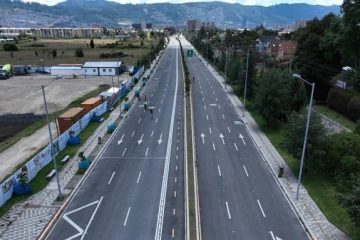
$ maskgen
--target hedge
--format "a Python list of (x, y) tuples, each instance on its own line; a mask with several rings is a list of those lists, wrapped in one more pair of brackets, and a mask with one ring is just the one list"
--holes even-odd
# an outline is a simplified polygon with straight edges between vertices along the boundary
[(342, 114), (343, 114), (350, 119), (355, 122), (359, 119), (360, 119), (360, 98), (352, 95), (346, 91), (342, 89), (337, 88), (333, 88), (329, 91), (327, 101), (328, 107)]

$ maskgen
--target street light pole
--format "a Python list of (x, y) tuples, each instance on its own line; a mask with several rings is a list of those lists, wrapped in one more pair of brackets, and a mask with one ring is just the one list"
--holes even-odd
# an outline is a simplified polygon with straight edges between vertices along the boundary
[(313, 96), (315, 87), (315, 83), (311, 83), (302, 78), (301, 76), (297, 74), (293, 74), (293, 77), (297, 78), (312, 86), (311, 93), (310, 101), (308, 109), (308, 113), (306, 126), (304, 139), (302, 152), (300, 166), (298, 181), (297, 186), (296, 196), (296, 200), (300, 199), (299, 198), (299, 194), (301, 182), (303, 171), (304, 161), (306, 149), (310, 121), (312, 108)]
[(247, 52), (247, 56), (246, 71), (245, 83), (244, 90), (244, 106), (243, 117), (245, 117), (245, 113), (246, 99), (247, 84), (248, 78), (248, 73), (249, 57), (249, 53), (250, 49), (248, 46)]
[(49, 134), (50, 142), (51, 155), (53, 162), (56, 175), (57, 184), (59, 195), (59, 197), (62, 197), (61, 186), (60, 188), (60, 183), (57, 166), (55, 156), (53, 145), (53, 141), (52, 136), (50, 124), (48, 111), (46, 99), (45, 92), (45, 88), (43, 84), (42, 86), (42, 90), (44, 102), (45, 109), (47, 122)]

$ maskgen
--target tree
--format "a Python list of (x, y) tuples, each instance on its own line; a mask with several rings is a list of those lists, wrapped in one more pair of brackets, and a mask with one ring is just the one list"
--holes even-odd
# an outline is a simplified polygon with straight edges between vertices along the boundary
[(342, 197), (341, 201), (343, 205), (343, 206), (347, 207), (347, 209), (351, 219), (354, 223), (356, 225), (360, 227), (360, 179), (359, 179), (354, 183), (353, 188), (350, 194), (342, 195)]
[(289, 110), (289, 89), (288, 87), (289, 77), (280, 70), (276, 69), (270, 69), (269, 71), (263, 72), (259, 78), (258, 83), (255, 94), (255, 106), (259, 113), (264, 119), (270, 127), (271, 126), (278, 125), (280, 122), (285, 120)]
[[(320, 117), (316, 114), (312, 113), (310, 121), (306, 150), (305, 161), (307, 165), (314, 166), (322, 166), (323, 160), (325, 156), (326, 131), (323, 125), (322, 125)], [(286, 149), (296, 158), (300, 160), (301, 155), (302, 151), (305, 131), (307, 119), (307, 109), (303, 109), (300, 113), (293, 112), (289, 117), (287, 124), (285, 126), (285, 137), (286, 141), (282, 143)]]
[(82, 48), (77, 48), (75, 51), (75, 56), (78, 57), (84, 57), (84, 54)]
[(94, 41), (92, 38), (90, 41), (90, 48), (93, 49), (94, 49), (95, 46)]
[(18, 48), (16, 44), (12, 43), (5, 43), (3, 46), (3, 50), (6, 51), (10, 51), (10, 52), (14, 51), (18, 51)]
[(354, 133), (359, 134), (360, 136), (360, 119), (358, 121), (357, 119), (356, 125), (356, 129), (355, 127)]
[(304, 83), (303, 81), (296, 79), (292, 79), (294, 80), (290, 81), (290, 96), (292, 96), (290, 103), (290, 110), (293, 111), (299, 112), (306, 104), (306, 92), (305, 88)]
[(55, 48), (54, 50), (53, 48), (52, 53), (53, 58), (56, 58), (57, 54), (57, 50)]

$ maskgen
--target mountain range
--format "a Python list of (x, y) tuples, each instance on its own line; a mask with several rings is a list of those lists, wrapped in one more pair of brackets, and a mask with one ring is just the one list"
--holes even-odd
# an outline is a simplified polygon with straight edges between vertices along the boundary
[(161, 26), (172, 25), (184, 25), (188, 19), (193, 19), (214, 22), (216, 26), (225, 27), (253, 27), (261, 24), (267, 27), (274, 27), (292, 24), (297, 20), (305, 20), (312, 19), (316, 17), (321, 18), (331, 12), (335, 14), (340, 14), (340, 6), (336, 5), (328, 6), (301, 4), (280, 4), (267, 7), (255, 5), (252, 6), (222, 2), (193, 2), (178, 4), (165, 3), (143, 4), (124, 4), (103, 0), (69, 0), (57, 4), (53, 6), (44, 5), (37, 3), (26, 3), (19, 0), (0, 0), (0, 11), (2, 16), (0, 19), (0, 25), (4, 27), (83, 27), (96, 26), (113, 27), (121, 23), (146, 22)]

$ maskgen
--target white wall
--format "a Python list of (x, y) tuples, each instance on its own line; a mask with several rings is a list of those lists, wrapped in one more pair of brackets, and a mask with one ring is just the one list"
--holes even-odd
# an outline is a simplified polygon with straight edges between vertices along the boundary
[(116, 68), (99, 68), (100, 72), (100, 75), (103, 76), (116, 76)]
[(84, 69), (51, 69), (51, 75), (54, 76), (72, 76), (74, 74), (78, 76), (83, 76), (84, 74)]
[(87, 76), (96, 76), (100, 75), (98, 73), (98, 69), (96, 68), (84, 68), (84, 74)]

